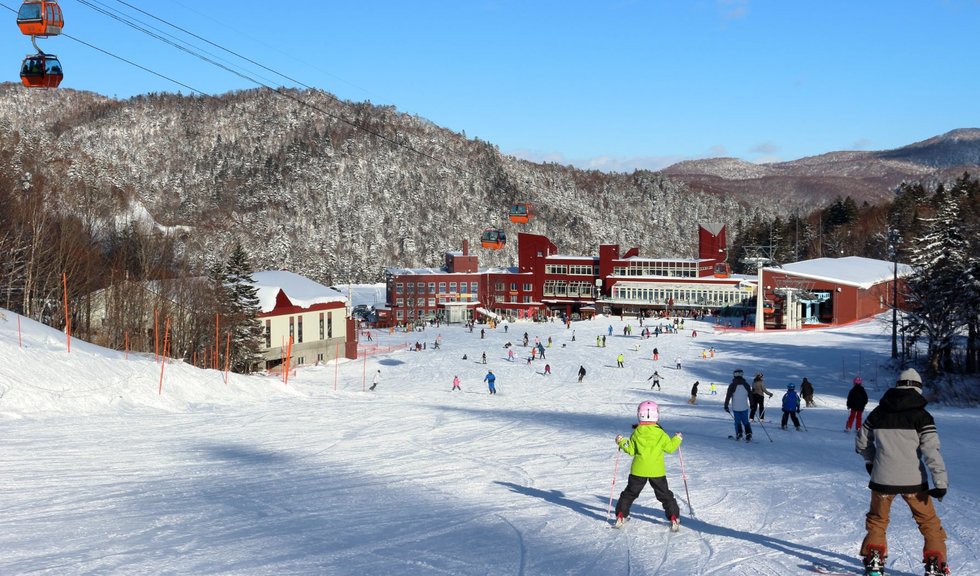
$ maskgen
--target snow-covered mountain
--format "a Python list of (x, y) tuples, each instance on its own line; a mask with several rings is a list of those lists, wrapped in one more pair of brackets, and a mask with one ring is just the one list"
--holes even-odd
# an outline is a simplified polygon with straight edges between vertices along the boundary
[(851, 197), (858, 202), (867, 201), (874, 204), (891, 198), (895, 188), (903, 182), (920, 181), (929, 188), (940, 182), (948, 182), (968, 171), (975, 175), (980, 168), (980, 128), (954, 130), (940, 136), (892, 150), (878, 151), (838, 151), (786, 162), (755, 164), (731, 158), (694, 160), (676, 163), (661, 172), (694, 188), (722, 195), (732, 195), (744, 201), (751, 199), (763, 202), (776, 200), (788, 208), (805, 207), (809, 209), (822, 205), (838, 197)]

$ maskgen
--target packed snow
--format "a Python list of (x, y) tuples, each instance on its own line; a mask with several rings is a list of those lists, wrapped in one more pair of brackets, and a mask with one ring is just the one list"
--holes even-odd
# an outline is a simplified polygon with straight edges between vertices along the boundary
[[(711, 322), (687, 320), (682, 332), (643, 339), (636, 319), (602, 317), (570, 323), (507, 322), (496, 327), (444, 325), (415, 332), (371, 330), (371, 342), (363, 334), (361, 358), (298, 368), (285, 383), (279, 376), (226, 374), (139, 354), (110, 351), (73, 339), (69, 353), (65, 334), (0, 310), (0, 484), (3, 490), (0, 574), (495, 575), (734, 575), (861, 574), (858, 553), (870, 491), (862, 458), (854, 453), (854, 434), (845, 432), (844, 399), (854, 376), (862, 376), (874, 406), (897, 372), (890, 359), (890, 325), (878, 319), (842, 328), (793, 332), (716, 331)], [(937, 505), (948, 539), (953, 574), (980, 574), (980, 492), (976, 410), (932, 404), (950, 477), (950, 493)], [(667, 457), (668, 479), (682, 509), (681, 531), (673, 534), (649, 486), (633, 506), (633, 519), (624, 530), (611, 529), (610, 506), (624, 486), (631, 458), (617, 452), (613, 438), (630, 433), (639, 401), (659, 401), (663, 429), (684, 434), (681, 452)], [(722, 408), (726, 385), (737, 367), (750, 376), (761, 371), (774, 397), (752, 443), (729, 441), (734, 425)], [(897, 502), (889, 532), (889, 576), (921, 575), (921, 538), (904, 504)], [(804, 375), (815, 384), (817, 406), (801, 412), (806, 431), (779, 430), (779, 400), (788, 382), (799, 384)], [(528, 362), (522, 333), (545, 343), (546, 358)], [(497, 396), (490, 396), (482, 380), (490, 368), (496, 375)], [(651, 391), (648, 378), (658, 369), (663, 391)], [(693, 381), (701, 381), (696, 405), (687, 403)], [(367, 390), (377, 369), (382, 377), (374, 393)], [(505, 343), (512, 342), (518, 359), (509, 362)], [(462, 380), (462, 391), (450, 391), (455, 374)], [(576, 380), (580, 364), (588, 371), (582, 384)], [(625, 368), (615, 367), (619, 353), (625, 354)], [(600, 335), (608, 336), (605, 349), (595, 344)]]

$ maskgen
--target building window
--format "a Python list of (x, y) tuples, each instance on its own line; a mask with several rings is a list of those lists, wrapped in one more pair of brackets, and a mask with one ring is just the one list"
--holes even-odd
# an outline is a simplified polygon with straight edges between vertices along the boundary
[(403, 307), (404, 305), (404, 299), (402, 298), (397, 298), (396, 301), (395, 306), (398, 307)]
[(265, 321), (265, 348), (271, 348), (271, 320), (267, 319)]
[(505, 284), (502, 282), (498, 282), (494, 284), (495, 290), (495, 291), (499, 292), (503, 292), (505, 289)]
[(425, 288), (425, 282), (419, 282), (417, 283), (418, 291), (419, 293), (423, 293)]
[(510, 290), (513, 291), (517, 291), (517, 284), (518, 283), (514, 282), (510, 284)]
[(457, 291), (457, 283), (455, 282), (450, 282), (449, 285), (449, 292), (452, 293), (456, 293)]
[(298, 315), (297, 318), (297, 343), (303, 343), (303, 315)]
[(295, 334), (294, 317), (290, 316), (289, 319), (289, 337), (290, 341), (295, 341)]
[(440, 282), (439, 285), (439, 293), (446, 293), (446, 283), (444, 282)]
[(403, 292), (403, 283), (399, 282), (395, 284), (395, 290), (396, 294), (402, 294)]
[(471, 288), (470, 289), (471, 293), (476, 294), (479, 292), (479, 283), (475, 281), (470, 283)]
[(398, 321), (402, 321), (404, 318), (404, 312), (401, 310), (397, 310), (396, 313), (396, 318)]
[(333, 314), (332, 313), (328, 313), (327, 318), (327, 338), (332, 338), (333, 336), (333, 329), (332, 331), (333, 325), (332, 318)]
[(407, 293), (410, 294), (414, 294), (415, 290), (415, 285), (411, 283), (410, 282), (407, 286)]
[(420, 308), (424, 308), (425, 306), (425, 299), (424, 297), (421, 297), (417, 298), (417, 307)]
[(435, 307), (435, 298), (430, 298), (432, 297), (428, 298), (428, 307), (431, 308)]
[(531, 301), (531, 297), (529, 296), (523, 296), (523, 303), (530, 303)]
[(324, 314), (322, 311), (319, 315), (319, 339), (324, 341), (325, 335), (325, 329)]
[(527, 292), (531, 292), (533, 289), (533, 287), (531, 283), (524, 283), (523, 286), (523, 291)]

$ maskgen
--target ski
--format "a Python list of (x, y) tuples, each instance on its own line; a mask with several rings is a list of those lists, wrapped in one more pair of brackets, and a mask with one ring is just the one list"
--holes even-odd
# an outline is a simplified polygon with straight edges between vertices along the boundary
[(730, 435), (727, 437), (732, 440), (739, 441), (743, 441), (747, 443), (752, 443), (752, 439), (738, 438), (734, 437), (736, 436)]
[(816, 564), (809, 568), (811, 572), (825, 576), (853, 576), (864, 575), (864, 571), (846, 572), (836, 571), (824, 565)]

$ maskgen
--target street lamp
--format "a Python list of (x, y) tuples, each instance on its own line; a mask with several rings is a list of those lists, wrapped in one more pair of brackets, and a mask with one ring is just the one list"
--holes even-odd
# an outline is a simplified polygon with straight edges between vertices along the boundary
[(898, 358), (897, 333), (897, 297), (898, 293), (897, 274), (898, 244), (901, 240), (898, 230), (894, 228), (889, 230), (888, 241), (888, 251), (893, 261), (893, 300), (892, 335), (892, 351), (891, 356), (894, 360)]

